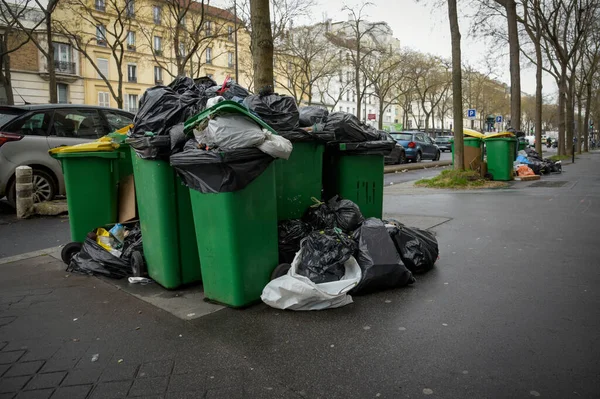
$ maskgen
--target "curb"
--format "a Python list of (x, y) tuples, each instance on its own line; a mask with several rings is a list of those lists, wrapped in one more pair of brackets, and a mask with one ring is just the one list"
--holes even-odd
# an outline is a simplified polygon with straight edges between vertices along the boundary
[(416, 163), (396, 165), (392, 165), (384, 166), (384, 174), (398, 172), (396, 171), (411, 170), (428, 169), (438, 167), (452, 165), (452, 161), (433, 161), (435, 162), (421, 163)]
[(48, 255), (60, 260), (60, 252), (63, 246), (56, 246), (58, 247), (53, 247), (35, 251), (25, 253), (8, 257), (0, 258), (0, 265), (2, 265), (23, 260), (29, 259), (40, 256)]

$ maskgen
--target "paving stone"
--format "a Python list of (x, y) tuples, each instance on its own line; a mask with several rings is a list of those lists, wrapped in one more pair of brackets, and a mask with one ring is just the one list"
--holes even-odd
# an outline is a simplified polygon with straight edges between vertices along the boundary
[(33, 348), (29, 349), (25, 355), (20, 359), (21, 362), (28, 361), (43, 360), (47, 360), (53, 357), (54, 354), (58, 351), (60, 347), (54, 346), (46, 347)]
[(93, 385), (80, 385), (78, 386), (61, 387), (56, 389), (54, 393), (51, 397), (51, 399), (85, 399), (91, 390)]
[(0, 317), (0, 327), (5, 326), (12, 323), (13, 322), (17, 319), (17, 316), (3, 316), (5, 317)]
[(136, 379), (129, 393), (129, 396), (141, 396), (146, 397), (152, 395), (163, 394), (166, 390), (168, 385), (169, 379), (168, 375), (162, 377), (144, 378)]
[(93, 390), (91, 398), (94, 399), (119, 398), (123, 398), (127, 396), (129, 389), (131, 386), (133, 381), (121, 381), (117, 382), (104, 382), (97, 385)]
[(35, 361), (29, 362), (17, 363), (13, 364), (10, 368), (4, 375), (6, 377), (21, 376), (32, 375), (38, 372), (45, 362), (42, 361)]
[(208, 389), (205, 399), (242, 399), (244, 396), (244, 392), (242, 386), (238, 387), (229, 387), (214, 389)]
[(199, 373), (186, 373), (188, 374), (171, 375), (168, 387), (168, 391), (180, 392), (182, 391), (184, 392), (198, 390), (205, 390), (205, 381), (206, 375)]
[(204, 391), (195, 391), (191, 392), (171, 392), (167, 393), (166, 398), (167, 399), (193, 399), (204, 398)]
[(4, 375), (3, 374), (12, 366), (8, 365), (0, 365), (0, 377)]
[(18, 350), (14, 351), (4, 351), (0, 352), (0, 364), (10, 364), (15, 362), (21, 358), (25, 353), (25, 351), (23, 350)]
[(69, 342), (60, 347), (59, 350), (54, 354), (53, 358), (67, 358), (78, 359), (82, 357), (86, 352), (89, 346), (89, 345), (84, 343), (78, 342)]
[(111, 365), (105, 368), (100, 378), (100, 381), (107, 382), (113, 381), (132, 380), (135, 376), (139, 368), (139, 364), (130, 364), (123, 363)]
[(8, 343), (6, 342), (0, 342), (0, 350), (1, 350), (5, 349), (3, 348), (6, 347)]
[(27, 376), (18, 377), (0, 378), (0, 393), (4, 393), (17, 392), (29, 381), (31, 377)]
[(12, 399), (16, 396), (15, 395), (14, 393), (0, 393), (0, 399)]
[(138, 378), (166, 376), (171, 374), (173, 367), (174, 361), (156, 361), (153, 362), (142, 364), (138, 373)]
[(63, 386), (68, 386), (88, 384), (92, 384), (96, 383), (99, 379), (102, 372), (102, 368), (94, 368), (92, 369), (77, 369), (69, 370), (67, 376), (60, 385)]
[(61, 382), (67, 374), (66, 372), (52, 372), (54, 373), (39, 374), (35, 375), (25, 388), (25, 390), (34, 390), (48, 388), (54, 388), (59, 386)]
[(210, 389), (217, 388), (225, 386), (243, 386), (244, 384), (246, 372), (245, 370), (238, 368), (233, 368), (231, 369), (219, 369), (213, 370), (208, 373), (205, 381), (206, 383), (205, 388)]
[(41, 390), (29, 391), (22, 392), (17, 395), (15, 399), (49, 399), (53, 393), (55, 389), (45, 389)]
[(41, 372), (45, 373), (49, 372), (64, 371), (72, 369), (77, 363), (77, 359), (67, 358), (52, 358), (46, 362), (42, 368)]

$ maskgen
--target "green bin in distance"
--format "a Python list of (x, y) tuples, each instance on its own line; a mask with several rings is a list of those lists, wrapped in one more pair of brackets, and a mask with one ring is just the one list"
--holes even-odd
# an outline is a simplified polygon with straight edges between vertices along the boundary
[[(482, 159), (483, 161), (483, 147), (482, 149), (483, 142), (481, 139), (474, 137), (466, 137), (466, 136), (463, 138), (464, 146), (479, 148), (481, 149)], [(452, 164), (454, 164), (454, 139), (452, 139), (451, 142)], [(466, 164), (465, 167), (467, 166)]]
[(168, 162), (159, 160), (147, 160), (139, 158), (132, 149), (132, 154), (137, 202), (143, 242), (144, 255), (149, 276), (158, 283), (168, 289), (172, 289), (201, 280), (201, 271), (196, 240), (196, 232), (193, 220), (190, 198), (190, 191), (182, 182)]
[(88, 234), (97, 228), (117, 222), (118, 218), (118, 184), (121, 179), (126, 176), (131, 169), (131, 159), (128, 154), (129, 146), (125, 145), (113, 151), (68, 152), (52, 154), (52, 156), (60, 161), (64, 176), (72, 242), (83, 242)]
[(205, 298), (233, 307), (241, 307), (249, 305), (260, 300), (260, 296), (278, 262), (277, 210), (274, 167), (272, 163), (263, 173), (243, 189), (235, 192), (205, 193), (190, 189), (191, 200), (196, 230), (196, 238), (202, 265), (202, 278)]
[(278, 220), (296, 219), (301, 218), (306, 209), (315, 203), (310, 198), (321, 198), (322, 182), (322, 172), (324, 144), (315, 142), (293, 142), (293, 150), (288, 160), (280, 159), (275, 161), (275, 172), (277, 199), (277, 212)]
[(487, 172), (492, 176), (492, 180), (497, 181), (508, 181), (513, 179), (513, 164), (515, 157), (515, 150), (517, 143), (516, 138), (491, 138), (485, 140), (487, 159)]
[(373, 217), (382, 219), (383, 209), (384, 161), (384, 155), (370, 155), (344, 154), (345, 146), (342, 142), (335, 149), (327, 148), (324, 158), (323, 171), (324, 200), (328, 200), (335, 195), (339, 195), (343, 198), (350, 200), (357, 204), (365, 218)]

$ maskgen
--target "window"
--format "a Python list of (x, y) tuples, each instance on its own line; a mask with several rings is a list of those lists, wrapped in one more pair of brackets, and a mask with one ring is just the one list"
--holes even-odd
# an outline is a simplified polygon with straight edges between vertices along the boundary
[(234, 53), (232, 52), (228, 52), (228, 67), (232, 68), (234, 65)]
[(46, 136), (48, 132), (48, 129), (51, 118), (51, 112), (38, 112), (24, 118), (17, 119), (8, 126), (3, 128), (3, 131), (24, 135)]
[(71, 108), (67, 109), (57, 109), (54, 114), (53, 135), (60, 137), (70, 137), (90, 139), (95, 139), (101, 137), (107, 133), (104, 123), (98, 111), (93, 109), (76, 109)]
[(206, 63), (208, 64), (212, 64), (212, 48), (208, 47), (207, 49), (206, 47)]
[(340, 83), (343, 83), (343, 75), (341, 71), (339, 73), (338, 79)]
[(290, 78), (288, 78), (287, 81), (287, 87), (290, 88), (292, 87), (292, 82)]
[(127, 68), (128, 72), (128, 82), (135, 83), (137, 82), (137, 65), (135, 64), (128, 64)]
[(206, 21), (205, 24), (205, 30), (206, 36), (210, 36), (212, 33), (212, 21)]
[(163, 80), (162, 69), (160, 66), (154, 66), (154, 79), (156, 84), (162, 84)]
[(233, 41), (234, 39), (234, 30), (232, 26), (228, 26), (228, 41)]
[(407, 123), (407, 125), (408, 129), (412, 129), (412, 120), (408, 120)]
[(98, 11), (104, 12), (105, 10), (105, 0), (95, 0), (95, 9)]
[(104, 25), (97, 25), (96, 28), (96, 35), (97, 45), (100, 46), (106, 46), (106, 29)]
[(350, 107), (346, 107), (346, 112), (349, 113), (350, 113)]
[(339, 108), (339, 112), (343, 112), (343, 108), (341, 105)]
[(368, 101), (368, 104), (372, 104), (372, 99), (370, 93), (367, 97)]
[(110, 107), (110, 96), (108, 92), (98, 92), (98, 105), (104, 107)]
[(127, 38), (127, 49), (131, 51), (135, 51), (136, 47), (136, 33), (133, 31), (128, 31)]
[(154, 41), (153, 39), (154, 45), (154, 51), (156, 55), (162, 55), (162, 38), (158, 36), (154, 36)]
[(138, 95), (136, 94), (126, 94), (126, 99), (125, 97), (126, 102), (125, 104), (126, 110), (132, 113), (136, 113), (138, 109)]
[[(102, 74), (105, 78), (109, 79), (109, 66), (108, 59), (104, 58), (97, 58), (96, 62), (98, 69)], [(102, 79), (102, 77), (100, 73), (98, 73), (97, 78)]]
[(117, 130), (122, 128), (134, 122), (131, 117), (123, 112), (116, 111), (110, 110), (102, 110), (108, 122), (111, 131)]
[(348, 90), (346, 93), (346, 101), (350, 101), (350, 93)]
[(355, 114), (355, 107), (353, 107), (352, 110), (352, 114)]
[(58, 83), (57, 85), (57, 89), (58, 103), (64, 104), (68, 103), (68, 85), (63, 83)]
[(185, 27), (186, 23), (186, 17), (187, 16), (183, 15), (179, 18), (179, 24), (184, 27)]
[(346, 73), (346, 81), (349, 82), (351, 81), (351, 73), (352, 72), (348, 71)]
[(160, 25), (161, 23), (161, 16), (162, 12), (161, 7), (157, 6), (153, 6), (153, 19), (155, 24)]
[(355, 94), (356, 94), (353, 90), (352, 93), (352, 101), (356, 101), (356, 99)]
[(73, 61), (72, 56), (72, 47), (68, 44), (63, 43), (59, 43), (53, 42), (54, 49), (54, 53), (55, 71), (68, 74), (76, 74), (76, 65)]
[(134, 17), (135, 15), (135, 0), (126, 0), (126, 13), (127, 17)]
[(183, 58), (184, 57), (186, 56), (186, 50), (185, 43), (179, 43), (179, 56)]

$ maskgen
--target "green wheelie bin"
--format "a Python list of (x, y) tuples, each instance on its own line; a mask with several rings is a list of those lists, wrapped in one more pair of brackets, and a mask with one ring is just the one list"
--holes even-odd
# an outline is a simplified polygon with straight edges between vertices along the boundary
[[(205, 298), (232, 307), (244, 307), (260, 300), (260, 296), (278, 262), (277, 199), (275, 180), (275, 166), (272, 157), (255, 148), (232, 151), (228, 153), (189, 149), (171, 156), (170, 162), (178, 171), (190, 189), (193, 216), (196, 228), (197, 246), (202, 264), (202, 279)], [(209, 118), (218, 118), (220, 114), (233, 113), (242, 114), (258, 123), (261, 127), (275, 133), (271, 128), (240, 105), (231, 101), (223, 101), (197, 115), (186, 122), (185, 131), (189, 133), (193, 128), (202, 128)]]
[(513, 137), (503, 137), (501, 138), (493, 138), (485, 139), (487, 158), (487, 166), (488, 174), (491, 175), (492, 180), (499, 181), (509, 181), (513, 179), (513, 163), (515, 159), (517, 140)]
[(176, 289), (182, 285), (201, 281), (201, 271), (190, 199), (190, 191), (181, 181), (172, 167), (166, 161), (149, 159), (141, 159), (132, 147), (131, 156), (133, 162), (134, 176), (139, 217), (143, 240), (144, 255), (149, 276), (162, 286), (168, 289)]
[(68, 264), (73, 254), (78, 252), (88, 233), (99, 227), (116, 223), (118, 219), (118, 189), (120, 180), (132, 173), (131, 160), (128, 144), (112, 145), (108, 143), (99, 143), (93, 142), (79, 147), (82, 151), (76, 151), (75, 147), (50, 150), (52, 156), (60, 161), (64, 175), (72, 243), (66, 244), (61, 254), (63, 261)]
[[(384, 164), (384, 155), (369, 152), (361, 153), (360, 147), (367, 143), (337, 143), (328, 145), (324, 156), (323, 173), (324, 199), (328, 199), (340, 194), (342, 198), (350, 200), (357, 204), (361, 212), (365, 218), (373, 217), (382, 219), (383, 208)], [(387, 152), (391, 152), (391, 146)]]

